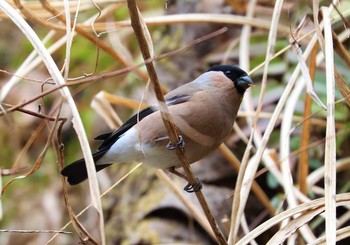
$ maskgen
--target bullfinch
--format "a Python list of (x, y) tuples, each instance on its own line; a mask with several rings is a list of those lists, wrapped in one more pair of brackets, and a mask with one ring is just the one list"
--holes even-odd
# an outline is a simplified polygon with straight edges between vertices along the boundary
[[(189, 163), (193, 163), (201, 159), (217, 149), (224, 140), (230, 134), (245, 91), (252, 85), (252, 81), (245, 71), (236, 66), (226, 65), (218, 65), (213, 67), (193, 81), (177, 88), (165, 95), (166, 103), (181, 136), (181, 143), (185, 149), (185, 153)], [(128, 120), (117, 130), (97, 136), (94, 140), (102, 140), (101, 144), (93, 155), (97, 172), (115, 163), (142, 162), (148, 166), (167, 170), (180, 176), (185, 177), (174, 169), (181, 166), (180, 161), (175, 153), (171, 151), (172, 147), (169, 143), (169, 138), (157, 106), (151, 106), (139, 112)], [(76, 185), (88, 178), (84, 159), (80, 159), (65, 167), (60, 173), (66, 177), (71, 185)]]

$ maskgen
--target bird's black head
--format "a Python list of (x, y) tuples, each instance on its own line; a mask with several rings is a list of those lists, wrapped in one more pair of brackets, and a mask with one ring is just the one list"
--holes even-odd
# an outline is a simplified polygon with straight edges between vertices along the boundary
[(224, 73), (228, 78), (232, 80), (237, 90), (240, 94), (243, 94), (247, 88), (249, 88), (253, 83), (251, 79), (247, 74), (247, 73), (238, 67), (229, 65), (216, 65), (218, 66), (214, 66), (207, 71), (220, 71)]

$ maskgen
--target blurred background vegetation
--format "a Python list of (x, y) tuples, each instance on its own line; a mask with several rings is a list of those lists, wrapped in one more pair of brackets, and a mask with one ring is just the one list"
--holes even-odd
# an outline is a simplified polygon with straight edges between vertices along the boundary
[[(261, 64), (265, 61), (271, 20), (276, 1), (264, 0), (251, 1), (251, 7), (246, 0), (168, 0), (144, 0), (137, 3), (148, 26), (153, 42), (155, 56), (185, 47), (198, 38), (224, 27), (229, 28), (225, 33), (193, 46), (175, 55), (164, 58), (155, 63), (160, 82), (166, 89), (172, 89), (192, 80), (212, 66), (221, 63), (240, 65), (242, 30), (244, 26), (252, 26), (248, 47), (244, 54), (249, 58), (249, 70), (255, 86), (250, 89), (249, 102), (257, 108), (263, 72)], [(83, 122), (93, 150), (99, 145), (93, 141), (94, 136), (111, 130), (114, 126), (106, 119), (119, 117), (123, 122), (137, 111), (139, 101), (155, 103), (152, 89), (146, 89), (147, 75), (145, 67), (116, 76), (102, 78), (98, 77), (143, 61), (134, 33), (129, 23), (129, 14), (126, 1), (108, 0), (81, 1), (77, 19), (77, 31), (70, 50), (69, 83), (82, 79), (92, 79), (89, 83), (69, 86)], [(216, 244), (214, 240), (163, 181), (158, 178), (154, 170), (142, 166), (102, 198), (107, 244), (157, 244), (161, 243)], [(1, 197), (2, 211), (0, 229), (13, 231), (0, 233), (0, 244), (46, 244), (54, 234), (48, 233), (19, 233), (14, 230), (60, 230), (69, 220), (63, 196), (63, 188), (55, 151), (50, 146), (41, 165), (31, 176), (16, 180), (6, 190)], [(263, 134), (282, 94), (299, 62), (296, 54), (289, 45), (296, 39), (304, 37), (296, 42), (302, 50), (309, 44), (314, 29), (312, 1), (285, 1), (281, 10), (274, 53), (282, 52), (271, 60), (268, 71), (267, 85), (262, 104), (262, 112), (256, 128)], [(31, 99), (54, 86), (48, 72), (39, 58), (34, 58), (21, 69), (21, 65), (32, 55), (33, 47), (17, 27), (4, 13), (0, 12), (0, 94), (4, 112), (9, 107)], [(3, 186), (16, 177), (26, 174), (36, 163), (45, 146), (53, 123), (20, 111), (2, 114), (0, 122), (0, 164)], [(204, 193), (223, 232), (227, 237), (237, 172), (218, 150), (207, 158), (192, 166), (194, 173), (204, 184)], [(64, 16), (64, 7), (62, 1), (7, 1), (20, 12), (41, 39), (46, 39), (46, 45), (59, 68), (64, 67), (66, 55), (65, 25), (60, 18)], [(268, 198), (270, 205), (265, 204), (252, 192), (245, 207), (245, 217), (250, 230), (288, 208), (285, 190), (268, 169), (261, 163), (256, 179), (261, 188), (260, 193)], [(344, 164), (337, 169), (337, 193), (349, 193), (350, 134), (349, 105), (344, 99), (344, 95), (336, 88), (336, 100), (343, 100), (335, 105), (336, 159)], [(325, 150), (326, 120), (327, 112), (312, 101), (311, 113), (312, 125), (308, 128), (310, 137), (306, 150), (309, 156), (307, 177), (324, 165)], [(301, 142), (303, 137), (302, 126), (308, 119), (305, 115), (306, 90), (304, 89), (291, 113), (293, 117), (293, 129), (290, 133), (290, 169), (295, 186), (299, 186), (299, 156), (302, 151)], [(64, 125), (61, 136), (64, 147), (64, 163), (68, 164), (82, 156), (80, 146), (71, 122), (71, 110), (64, 101), (59, 115), (68, 119)], [(237, 119), (240, 134), (235, 131), (225, 142), (238, 159), (242, 159), (251, 130), (249, 123), (254, 115), (247, 113), (243, 108)], [(336, 5), (345, 18), (340, 21), (338, 12), (333, 10), (333, 30), (340, 39), (343, 34), (343, 46), (348, 53), (350, 47), (349, 30), (350, 2), (345, 0)], [(33, 112), (56, 117), (62, 95), (55, 91), (23, 107)], [(78, 213), (90, 203), (89, 184), (85, 182), (78, 186), (69, 187), (69, 198), (74, 211)], [(125, 175), (136, 163), (128, 165), (116, 165), (98, 175), (102, 192)], [(281, 160), (279, 155), (281, 140), (281, 118), (277, 122), (269, 139), (267, 147), (279, 171)], [(325, 63), (320, 61), (313, 80), (315, 92), (322, 102), (326, 104), (327, 98)], [(98, 238), (96, 213), (89, 209), (79, 218), (87, 230)], [(342, 55), (336, 54), (334, 58), (336, 67), (349, 87), (350, 74), (349, 65)], [(324, 196), (324, 182), (322, 177), (307, 187), (306, 195), (311, 199)], [(316, 216), (308, 224), (316, 238), (324, 235), (325, 225), (323, 216)], [(74, 234), (60, 234), (48, 244), (77, 244), (80, 239)], [(337, 216), (342, 218), (340, 228), (349, 226), (348, 208), (339, 206)], [(256, 241), (260, 244), (265, 244), (280, 227), (275, 226), (258, 237)], [(77, 9), (78, 1), (69, 1), (72, 21)], [(187, 199), (197, 205), (194, 195), (185, 194)], [(181, 188), (185, 183), (172, 176), (176, 184)], [(246, 16), (250, 8), (254, 18), (238, 18)], [(330, 1), (321, 1), (321, 5), (330, 6)], [(302, 21), (300, 35), (296, 34), (298, 26)], [(56, 11), (45, 8), (45, 2)], [(241, 229), (238, 237), (243, 237), (245, 233)], [(69, 225), (64, 231), (74, 231)], [(297, 243), (304, 244), (301, 238)]]

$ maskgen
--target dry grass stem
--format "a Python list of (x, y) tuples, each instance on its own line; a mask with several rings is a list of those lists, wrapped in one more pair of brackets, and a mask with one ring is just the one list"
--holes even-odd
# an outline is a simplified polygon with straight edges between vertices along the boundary
[(335, 120), (334, 116), (335, 96), (334, 59), (332, 35), (332, 28), (330, 18), (330, 9), (322, 6), (322, 11), (324, 23), (325, 51), (326, 74), (327, 94), (327, 126), (326, 131), (325, 154), (325, 173), (324, 177), (325, 183), (325, 198), (326, 230), (326, 240), (328, 244), (335, 244), (336, 240), (336, 203), (335, 199), (336, 191), (336, 142), (335, 137), (330, 137), (331, 135), (335, 135)]
[[(291, 218), (296, 215), (301, 213), (301, 216), (305, 215), (309, 216), (309, 212), (316, 210), (318, 214), (322, 213), (325, 209), (325, 198), (321, 198), (319, 199), (313, 200), (299, 205), (295, 208), (289, 209), (271, 218), (262, 224), (257, 227), (244, 237), (235, 244), (239, 245), (248, 244), (251, 240), (255, 238), (267, 230), (281, 222), (286, 219)], [(336, 194), (336, 206), (345, 206), (350, 204), (350, 193), (344, 193), (342, 194)], [(298, 224), (299, 228), (304, 223), (304, 219), (300, 219), (296, 220), (302, 222)], [(292, 226), (292, 230), (295, 230)]]

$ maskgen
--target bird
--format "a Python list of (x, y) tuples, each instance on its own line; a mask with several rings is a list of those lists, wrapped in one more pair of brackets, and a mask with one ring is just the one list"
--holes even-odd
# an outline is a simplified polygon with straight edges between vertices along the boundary
[[(179, 132), (180, 140), (178, 145), (182, 146), (189, 163), (194, 163), (208, 155), (220, 146), (231, 132), (238, 111), (245, 91), (254, 83), (247, 73), (237, 66), (229, 65), (217, 65), (212, 67), (193, 81), (176, 88), (164, 96), (169, 111)], [(176, 170), (181, 164), (176, 154), (170, 150), (176, 148), (171, 144), (158, 107), (154, 105), (141, 110), (129, 119), (115, 131), (102, 134), (94, 138), (102, 142), (96, 152), (92, 154), (97, 172), (115, 163), (143, 162), (145, 165), (160, 169), (165, 169), (185, 179), (185, 175)], [(84, 157), (63, 168), (61, 173), (72, 186), (78, 184), (88, 178)], [(190, 192), (192, 186), (187, 185), (184, 189)]]

